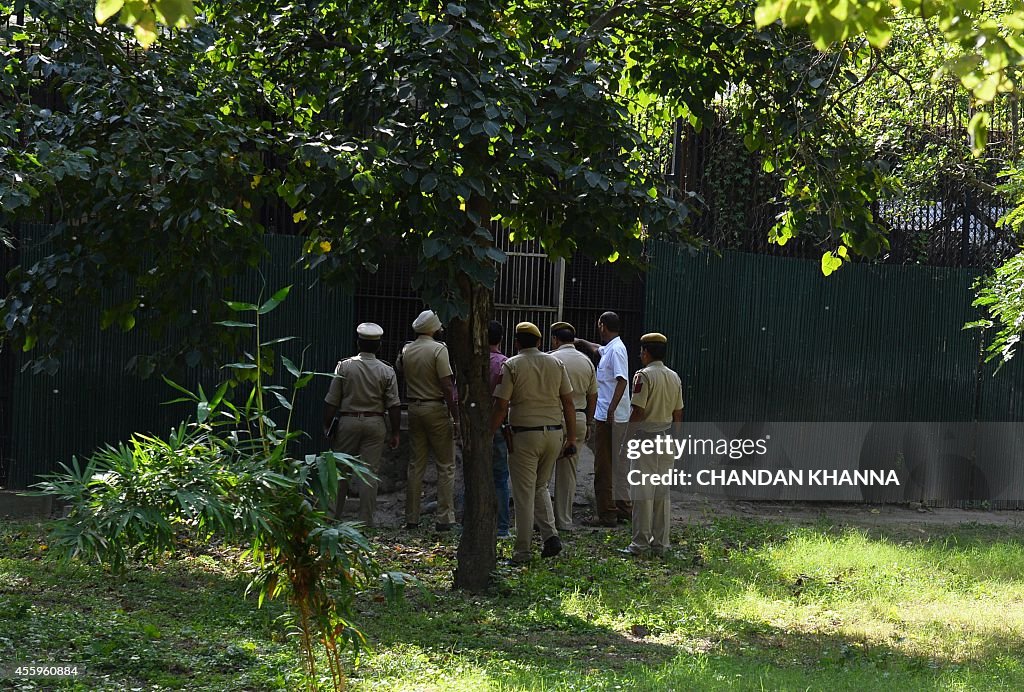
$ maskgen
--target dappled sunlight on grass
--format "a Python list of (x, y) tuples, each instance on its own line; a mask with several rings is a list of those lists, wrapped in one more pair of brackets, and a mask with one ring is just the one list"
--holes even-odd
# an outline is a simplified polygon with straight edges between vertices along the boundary
[(899, 651), (958, 661), (982, 658), (996, 653), (985, 643), (1003, 637), (1024, 642), (1024, 550), (1019, 542), (1004, 542), (987, 545), (962, 545), (955, 541), (897, 544), (884, 539), (873, 539), (858, 531), (848, 531), (837, 537), (803, 530), (782, 544), (768, 548), (758, 557), (765, 562), (767, 572), (778, 575), (774, 581), (761, 586), (752, 584), (742, 595), (724, 594), (717, 600), (716, 614), (798, 631), (819, 631), (886, 643)]
[[(630, 560), (617, 556), (624, 532), (580, 532), (567, 539), (563, 555), (522, 568), (501, 567), (493, 594), (471, 595), (450, 590), (457, 538), (381, 530), (375, 538), (384, 566), (417, 575), (400, 602), (387, 602), (376, 588), (359, 595), (357, 610), (372, 647), (349, 665), (351, 690), (812, 690), (919, 689), (944, 690), (1013, 690), (1024, 688), (1024, 549), (1016, 536), (996, 529), (947, 530), (912, 538), (823, 525), (808, 528), (723, 518), (705, 526), (681, 526), (673, 533), (674, 554), (666, 560)], [(41, 645), (89, 663), (104, 676), (67, 689), (119, 689), (124, 685), (161, 689), (293, 689), (301, 666), (278, 605), (258, 611), (244, 596), (244, 565), (214, 549), (186, 551), (117, 579), (92, 566), (58, 567), (42, 557), (40, 532), (35, 527), (2, 534), (7, 549), (0, 558), (0, 646), (8, 657)]]

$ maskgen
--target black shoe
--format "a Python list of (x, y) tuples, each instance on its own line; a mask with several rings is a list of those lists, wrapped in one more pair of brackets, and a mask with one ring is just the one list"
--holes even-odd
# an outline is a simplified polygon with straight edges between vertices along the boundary
[(558, 536), (552, 536), (545, 540), (541, 556), (543, 558), (553, 557), (559, 554), (562, 550), (562, 544)]
[(414, 523), (410, 522), (405, 524), (405, 529), (409, 530), (418, 529), (419, 527), (419, 523)]
[(450, 531), (455, 525), (451, 523), (439, 523), (435, 525), (435, 532), (442, 533)]
[(613, 528), (617, 526), (617, 521), (614, 519), (603, 519), (596, 517), (587, 519), (582, 522), (584, 526), (592, 527)]

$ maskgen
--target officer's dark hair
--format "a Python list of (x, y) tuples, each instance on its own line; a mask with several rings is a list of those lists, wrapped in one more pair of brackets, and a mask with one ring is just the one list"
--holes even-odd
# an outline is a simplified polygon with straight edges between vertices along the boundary
[(650, 342), (641, 344), (641, 351), (647, 351), (651, 358), (655, 360), (664, 360), (667, 349), (667, 344), (658, 342)]
[(539, 342), (539, 338), (533, 334), (525, 333), (518, 333), (514, 336), (520, 348), (532, 348), (537, 346)]
[(600, 316), (598, 321), (606, 327), (610, 332), (617, 333), (621, 332), (621, 320), (617, 314), (609, 311), (604, 313)]
[(501, 343), (504, 335), (504, 327), (498, 322), (493, 320), (489, 322), (488, 329), (488, 341), (490, 346), (495, 346)]
[(377, 339), (370, 340), (357, 337), (357, 344), (360, 352), (367, 352), (376, 354), (379, 350), (381, 344), (381, 340)]
[(552, 336), (553, 336), (563, 343), (573, 343), (575, 339), (575, 336), (573, 331), (567, 328), (560, 328), (552, 331)]

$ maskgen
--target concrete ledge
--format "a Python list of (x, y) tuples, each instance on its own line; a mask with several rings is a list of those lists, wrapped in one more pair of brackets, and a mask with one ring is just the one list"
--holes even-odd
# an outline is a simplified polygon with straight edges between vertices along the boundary
[(48, 518), (52, 511), (52, 497), (27, 497), (19, 495), (14, 491), (0, 490), (0, 518), (9, 519), (44, 518)]

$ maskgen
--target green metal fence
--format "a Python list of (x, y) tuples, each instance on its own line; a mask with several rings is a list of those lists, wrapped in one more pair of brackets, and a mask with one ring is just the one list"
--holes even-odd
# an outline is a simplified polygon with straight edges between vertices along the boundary
[(694, 254), (665, 243), (655, 245), (647, 283), (646, 326), (670, 337), (668, 362), (684, 379), (687, 421), (1024, 421), (1024, 370), (1014, 361), (993, 377), (994, 367), (980, 364), (982, 332), (961, 329), (965, 323), (979, 318), (972, 302), (971, 286), (979, 271), (970, 268), (850, 264), (828, 278), (821, 274), (818, 262), (729, 252), (719, 257), (708, 253)]
[[(22, 489), (76, 455), (86, 455), (101, 445), (126, 440), (135, 431), (163, 434), (186, 417), (194, 416), (194, 407), (185, 404), (165, 405), (161, 403), (179, 396), (158, 377), (142, 380), (123, 371), (130, 356), (146, 352), (153, 343), (138, 330), (125, 334), (112, 329), (103, 332), (97, 331), (85, 335), (75, 350), (67, 354), (55, 376), (18, 373), (13, 382), (12, 460), (8, 481), (9, 488)], [(269, 254), (259, 268), (234, 281), (235, 295), (255, 301), (262, 289), (264, 296), (283, 285), (294, 284), (288, 300), (281, 307), (265, 316), (263, 337), (295, 336), (299, 339), (276, 347), (298, 364), (304, 347), (306, 369), (330, 372), (339, 358), (351, 355), (354, 345), (353, 300), (350, 294), (328, 290), (315, 282), (315, 274), (294, 265), (300, 255), (302, 238), (268, 234), (266, 241)], [(294, 425), (303, 430), (318, 432), (327, 378), (316, 379), (299, 394)], [(223, 372), (195, 369), (188, 374), (186, 384), (193, 387), (200, 382), (209, 393), (227, 376)], [(322, 443), (317, 436), (303, 442), (304, 452), (322, 449)], [(29, 263), (39, 251), (29, 244), (21, 259)], [(280, 378), (285, 385), (291, 379), (285, 374)]]

